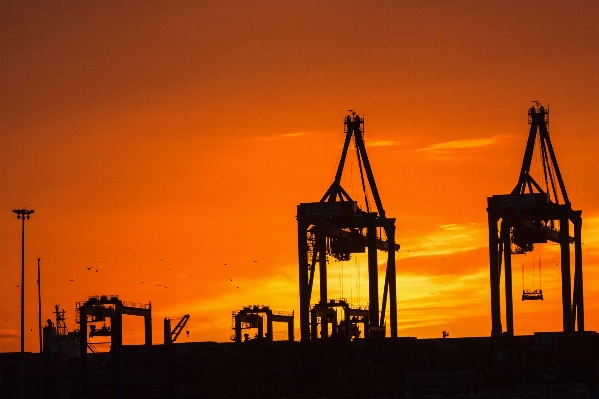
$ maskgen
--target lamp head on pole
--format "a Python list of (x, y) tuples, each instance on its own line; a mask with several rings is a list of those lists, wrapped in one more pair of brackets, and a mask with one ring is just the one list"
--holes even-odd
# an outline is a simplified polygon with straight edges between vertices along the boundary
[(28, 210), (25, 208), (26, 209), (21, 209), (13, 210), (13, 212), (17, 214), (17, 219), (28, 219), (30, 218), (30, 214), (34, 213), (34, 210)]

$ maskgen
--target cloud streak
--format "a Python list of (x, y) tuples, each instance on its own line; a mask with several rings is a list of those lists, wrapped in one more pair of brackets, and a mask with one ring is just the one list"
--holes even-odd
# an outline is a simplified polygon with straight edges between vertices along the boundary
[(452, 224), (440, 225), (436, 231), (424, 236), (414, 239), (414, 243), (410, 247), (409, 255), (413, 257), (424, 256), (436, 256), (446, 254), (469, 251), (479, 248), (484, 247), (488, 244), (487, 239), (487, 230), (485, 225), (480, 223), (470, 223), (468, 224)]
[(0, 339), (15, 338), (19, 337), (18, 333), (14, 333), (10, 332), (7, 333), (6, 331), (12, 331), (10, 330), (5, 330), (4, 332), (0, 332)]
[(421, 152), (425, 152), (433, 154), (446, 154), (454, 150), (458, 150), (476, 148), (494, 145), (498, 142), (496, 137), (494, 138), (468, 139), (445, 142), (438, 143), (422, 148), (415, 150)]
[(486, 315), (486, 309), (476, 308), (476, 304), (485, 300), (488, 295), (488, 290), (486, 286), (488, 282), (488, 274), (486, 270), (482, 270), (449, 279), (445, 277), (404, 274), (398, 275), (398, 280), (402, 282), (405, 289), (399, 292), (398, 299), (398, 305), (402, 310), (401, 329), (408, 329), (429, 326), (444, 325), (462, 317), (470, 317), (474, 315)]
[(400, 145), (405, 143), (406, 142), (401, 142), (390, 140), (375, 140), (371, 141), (367, 141), (366, 144), (367, 147), (383, 147)]
[(260, 141), (272, 141), (299, 137), (303, 136), (307, 134), (307, 132), (294, 132), (292, 133), (287, 133), (268, 136), (262, 137), (259, 138)]

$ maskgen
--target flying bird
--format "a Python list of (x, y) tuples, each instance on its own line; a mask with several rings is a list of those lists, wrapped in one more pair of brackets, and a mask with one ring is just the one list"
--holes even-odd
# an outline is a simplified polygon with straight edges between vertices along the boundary
[(95, 272), (98, 272), (98, 269), (96, 269)]
[(91, 267), (87, 267), (87, 270), (91, 270), (93, 268)]

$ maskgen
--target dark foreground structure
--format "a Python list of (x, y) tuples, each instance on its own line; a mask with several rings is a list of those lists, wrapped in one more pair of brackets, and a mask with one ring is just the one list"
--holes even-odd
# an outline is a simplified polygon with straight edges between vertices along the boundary
[[(44, 353), (44, 398), (340, 398), (449, 397), (454, 396), (514, 398), (599, 398), (599, 336), (591, 332), (567, 335), (560, 333), (540, 333), (533, 336), (441, 339), (393, 338), (321, 341), (305, 343), (282, 341), (253, 340), (241, 343), (220, 343), (206, 342), (148, 346), (122, 346), (120, 357), (110, 353), (88, 354), (87, 364), (88, 376), (82, 375), (80, 358), (70, 358), (64, 353)], [(19, 398), (19, 353), (0, 354), (0, 396), (4, 399)], [(40, 354), (27, 354), (26, 398), (40, 398)]]

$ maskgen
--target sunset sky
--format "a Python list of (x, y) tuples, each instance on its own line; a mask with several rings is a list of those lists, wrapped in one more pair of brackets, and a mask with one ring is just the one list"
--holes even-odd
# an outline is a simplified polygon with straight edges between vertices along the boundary
[[(486, 197), (509, 193), (517, 182), (528, 133), (527, 111), (536, 99), (549, 108), (551, 137), (573, 208), (583, 210), (583, 250), (586, 329), (599, 331), (599, 5), (594, 1), (385, 1), (351, 2), (333, 1), (15, 2), (1, 0), (0, 13), (0, 352), (19, 351), (21, 259), (21, 223), (10, 210), (25, 207), (36, 210), (26, 225), (26, 351), (37, 351), (37, 258), (41, 258), (43, 321), (51, 317), (55, 303), (65, 308), (69, 330), (75, 329), (75, 303), (93, 295), (114, 294), (127, 302), (152, 303), (154, 343), (162, 343), (162, 319), (190, 313), (189, 336), (179, 341), (230, 341), (232, 311), (255, 303), (297, 313), (299, 306), (296, 207), (300, 202), (318, 202), (333, 180), (343, 141), (343, 119), (351, 108), (364, 117), (366, 145), (386, 214), (397, 219), (398, 335), (439, 338), (445, 329), (454, 337), (491, 335)], [(517, 335), (562, 329), (558, 246), (547, 244), (529, 255), (513, 257), (515, 330)], [(366, 256), (354, 256), (350, 261), (329, 263), (329, 297), (345, 297), (354, 305), (367, 305)], [(362, 198), (357, 162), (348, 159), (343, 185), (355, 199)], [(143, 343), (143, 319), (129, 316), (125, 321), (124, 343)], [(545, 301), (519, 301), (523, 288), (543, 288)], [(284, 328), (277, 329), (275, 339), (284, 339)]]

